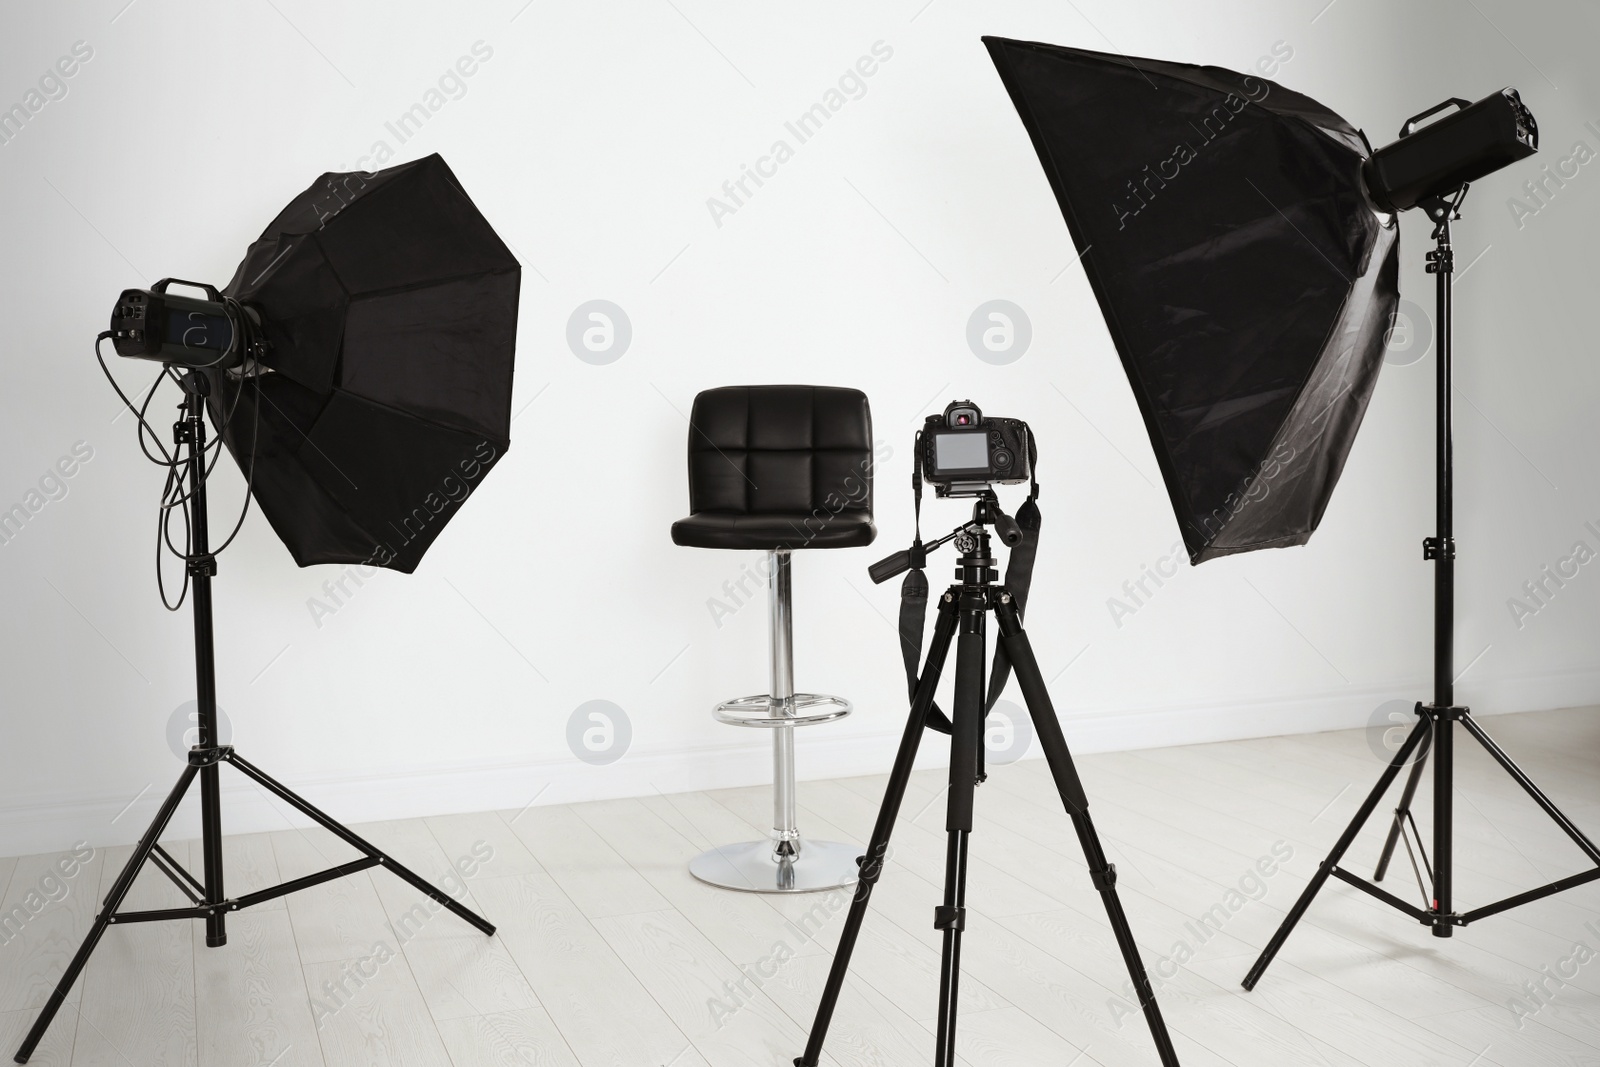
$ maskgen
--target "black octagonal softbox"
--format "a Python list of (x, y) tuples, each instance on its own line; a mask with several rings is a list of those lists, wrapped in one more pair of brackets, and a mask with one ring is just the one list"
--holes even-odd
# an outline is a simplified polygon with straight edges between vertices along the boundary
[[(250, 249), (223, 294), (260, 313), (270, 348), (257, 364), (240, 371), (210, 371), (212, 418), (252, 485), (261, 509), (298, 564), (361, 563), (411, 572), (451, 517), (509, 446), (510, 405), (520, 274), (518, 262), (475, 207), (441, 157), (433, 156), (374, 173), (326, 173), (282, 211)], [(259, 381), (259, 423), (250, 408), (257, 399), (244, 381)], [(242, 399), (242, 411), (222, 416)]]

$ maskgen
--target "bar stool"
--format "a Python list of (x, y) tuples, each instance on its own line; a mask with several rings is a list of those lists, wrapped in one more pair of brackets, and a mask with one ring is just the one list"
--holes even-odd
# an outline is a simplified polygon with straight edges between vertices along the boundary
[(862, 847), (803, 838), (796, 824), (794, 729), (844, 718), (853, 708), (848, 700), (834, 696), (793, 691), (791, 556), (797, 550), (864, 546), (873, 542), (871, 421), (867, 397), (857, 389), (779, 385), (726, 387), (700, 392), (693, 406), (688, 448), (691, 516), (672, 524), (673, 542), (684, 547), (766, 551), (769, 604), (770, 692), (723, 701), (713, 709), (716, 719), (733, 726), (772, 730), (774, 826), (770, 840), (719, 846), (693, 859), (689, 870), (699, 880), (725, 888), (756, 892), (807, 892), (854, 884)]

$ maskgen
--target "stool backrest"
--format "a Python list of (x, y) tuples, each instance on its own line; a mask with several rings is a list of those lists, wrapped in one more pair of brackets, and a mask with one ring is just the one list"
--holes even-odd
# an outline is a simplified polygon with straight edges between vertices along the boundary
[(871, 517), (873, 472), (870, 410), (865, 393), (849, 388), (792, 385), (726, 386), (701, 392), (694, 401), (688, 445), (691, 510), (697, 513), (757, 514), (800, 513), (819, 516), (857, 511)]

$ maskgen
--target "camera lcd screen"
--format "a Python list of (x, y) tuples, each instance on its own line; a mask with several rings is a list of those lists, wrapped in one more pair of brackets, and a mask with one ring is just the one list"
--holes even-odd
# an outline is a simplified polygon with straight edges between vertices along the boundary
[(936, 467), (941, 471), (989, 470), (988, 438), (986, 432), (974, 432), (937, 433), (934, 438)]

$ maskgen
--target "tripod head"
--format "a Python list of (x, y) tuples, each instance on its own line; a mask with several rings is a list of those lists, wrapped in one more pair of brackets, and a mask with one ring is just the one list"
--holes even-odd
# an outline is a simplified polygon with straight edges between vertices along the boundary
[[(919, 538), (910, 547), (869, 566), (869, 575), (874, 584), (880, 584), (911, 569), (924, 567), (927, 554), (953, 540), (964, 553), (964, 557), (989, 557), (988, 528), (992, 524), (1006, 547), (1015, 547), (1024, 541), (1023, 530), (1015, 519), (1003, 512), (993, 488), (983, 490), (977, 495), (971, 519), (940, 538), (925, 544)], [(971, 545), (962, 540), (963, 536), (971, 540)]]

